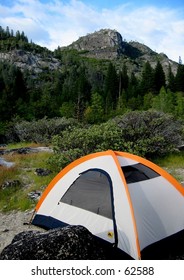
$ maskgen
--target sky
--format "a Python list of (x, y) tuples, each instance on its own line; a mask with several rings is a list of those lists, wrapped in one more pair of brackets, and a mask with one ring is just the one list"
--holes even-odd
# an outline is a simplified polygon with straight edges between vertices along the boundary
[(184, 0), (152, 0), (148, 1), (142, 0), (138, 1), (134, 0), (114, 0), (110, 1), (106, 0), (102, 1), (76, 0), (0, 0), (0, 26), (6, 29), (7, 26), (15, 31), (24, 31), (30, 41), (32, 41), (51, 50), (55, 49), (59, 46), (67, 46), (76, 40), (80, 37), (99, 30), (103, 28), (108, 28), (117, 30), (126, 41), (137, 41), (146, 45), (158, 53), (165, 53), (171, 59), (177, 62), (179, 61), (179, 55), (184, 62)]

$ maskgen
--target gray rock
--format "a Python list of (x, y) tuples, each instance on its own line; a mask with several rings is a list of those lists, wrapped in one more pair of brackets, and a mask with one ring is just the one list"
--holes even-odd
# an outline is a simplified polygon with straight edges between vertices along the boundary
[(18, 187), (22, 187), (22, 183), (18, 180), (8, 180), (4, 182), (0, 187), (2, 189), (12, 188), (15, 187), (13, 188)]
[(0, 260), (37, 260), (72, 260), (77, 259), (81, 260), (88, 259), (105, 259), (104, 251), (100, 244), (87, 229), (81, 226), (66, 226), (68, 227), (54, 229), (45, 232), (35, 231), (29, 231), (20, 233), (15, 236), (11, 244), (4, 248), (4, 249), (0, 255)]
[(1, 157), (0, 158), (0, 166), (4, 166), (8, 168), (12, 167), (16, 164), (14, 162), (10, 162)]
[(113, 59), (119, 57), (120, 54), (123, 54), (123, 42), (121, 34), (116, 31), (116, 30), (107, 29), (103, 29), (101, 30), (87, 35), (80, 38), (75, 42), (68, 46), (69, 49), (75, 49), (79, 51), (88, 51), (88, 53), (85, 53), (85, 56), (96, 57), (103, 59)]
[(38, 200), (42, 194), (42, 191), (36, 190), (34, 191), (33, 191), (29, 193), (28, 192), (28, 197), (33, 200)]
[(23, 50), (18, 50), (14, 49), (16, 50), (12, 50), (5, 52), (0, 52), (0, 60), (9, 62), (16, 65), (18, 67), (23, 71), (25, 70), (29, 70), (37, 74), (43, 72), (45, 68), (49, 68), (50, 71), (55, 70), (61, 67), (61, 64), (59, 60), (55, 58), (51, 55), (47, 55), (46, 59), (43, 54), (33, 54), (33, 52), (31, 52)]
[(39, 176), (47, 176), (53, 172), (47, 169), (42, 168), (38, 168), (35, 170), (35, 174)]

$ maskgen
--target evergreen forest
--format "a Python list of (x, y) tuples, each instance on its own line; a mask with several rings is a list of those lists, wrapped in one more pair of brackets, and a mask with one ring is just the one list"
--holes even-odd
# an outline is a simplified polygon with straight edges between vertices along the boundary
[(74, 50), (63, 49), (59, 47), (53, 52), (28, 41), (27, 36), (22, 32), (18, 31), (15, 33), (7, 27), (5, 31), (1, 26), (0, 28), (0, 53), (15, 50), (22, 50), (30, 52), (36, 56), (38, 54), (45, 58), (50, 57), (59, 60), (61, 66), (57, 69), (50, 69), (46, 67), (37, 73), (29, 70), (23, 70), (6, 60), (0, 59), (0, 130), (1, 142), (3, 141), (6, 129), (11, 124), (19, 121), (35, 121), (46, 117), (49, 119), (62, 117), (75, 119), (79, 122), (87, 124), (99, 124), (105, 122), (114, 117), (123, 115), (128, 112), (137, 111), (146, 111), (152, 109), (164, 113), (169, 113), (177, 119), (184, 119), (184, 65), (179, 62), (177, 72), (174, 76), (170, 66), (166, 74), (159, 60), (158, 60), (155, 68), (151, 67), (149, 61), (146, 62), (140, 75), (133, 72), (129, 73), (126, 64), (122, 62), (121, 67), (117, 67), (116, 61), (89, 58), (81, 56), (81, 52)]

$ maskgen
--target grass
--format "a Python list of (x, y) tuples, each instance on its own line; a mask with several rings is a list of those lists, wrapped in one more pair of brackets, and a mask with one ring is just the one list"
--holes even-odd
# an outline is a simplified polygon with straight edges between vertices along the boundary
[(156, 159), (154, 162), (167, 171), (179, 181), (182, 182), (184, 182), (184, 152), (176, 153), (178, 152), (171, 154), (170, 154), (162, 158)]
[(11, 143), (6, 146), (5, 149), (16, 149), (28, 147), (36, 147), (43, 146), (37, 143), (27, 142), (19, 142), (17, 143)]
[(156, 160), (156, 164), (158, 164), (162, 166), (167, 166), (169, 168), (173, 167), (174, 168), (184, 168), (184, 152), (180, 152), (180, 153), (171, 154), (164, 157)]
[[(49, 169), (48, 160), (51, 155), (49, 152), (37, 152), (39, 153), (25, 154), (12, 153), (2, 156), (8, 161), (16, 163), (13, 167), (9, 168), (4, 167), (0, 166), (0, 211), (20, 210), (24, 211), (27, 209), (34, 208), (37, 202), (32, 201), (28, 196), (28, 193), (32, 191), (39, 190), (43, 191), (53, 178), (55, 177), (56, 173), (53, 172), (47, 176), (39, 176), (35, 174), (35, 168), (45, 168)], [(176, 178), (179, 182), (184, 182), (184, 152), (172, 154), (155, 160), (154, 161), (156, 164), (165, 169)], [(20, 185), (14, 187), (2, 189), (1, 186), (4, 182), (18, 180), (20, 183)], [(25, 143), (20, 143), (13, 145), (8, 145), (7, 149), (18, 148), (24, 147)], [(26, 143), (26, 147), (35, 147), (35, 144), (30, 143)]]
[(26, 196), (26, 192), (23, 191), (22, 187), (18, 186), (20, 187), (15, 187), (7, 188), (3, 190), (0, 191), (0, 209), (5, 212), (12, 210), (18, 209), (19, 210), (24, 211), (33, 207), (34, 207), (34, 203)]
[[(4, 167), (0, 167), (0, 186), (6, 181), (12, 181), (17, 180), (20, 182), (20, 186), (11, 187), (3, 189), (0, 187), (0, 212), (1, 211), (19, 210), (24, 211), (27, 209), (34, 208), (37, 202), (35, 202), (28, 197), (28, 193), (32, 191), (41, 190), (43, 191), (45, 187), (46, 187), (56, 174), (53, 172), (47, 176), (39, 176), (35, 174), (35, 168), (44, 168), (49, 169), (48, 162), (47, 164), (49, 158), (51, 154), (48, 152), (37, 152), (39, 153), (25, 154), (19, 154), (15, 153), (11, 154), (11, 153), (3, 156), (5, 160), (10, 161), (15, 163), (14, 167), (8, 168)], [(20, 144), (16, 145), (16, 149), (24, 146)], [(6, 149), (10, 149), (9, 145)], [(11, 148), (15, 148), (15, 146), (11, 146)], [(33, 146), (29, 144), (28, 147)]]
[(0, 186), (6, 181), (7, 181), (9, 177), (11, 181), (11, 178), (17, 179), (18, 176), (20, 172), (19, 171), (17, 168), (17, 167), (14, 166), (10, 168), (8, 168), (1, 166), (0, 169)]

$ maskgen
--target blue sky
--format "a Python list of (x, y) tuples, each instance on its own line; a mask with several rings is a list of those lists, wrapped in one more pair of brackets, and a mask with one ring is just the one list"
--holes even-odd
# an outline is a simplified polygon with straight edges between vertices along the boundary
[(4, 29), (8, 25), (10, 29), (24, 31), (28, 38), (41, 45), (53, 50), (60, 46), (66, 46), (76, 40), (80, 37), (92, 32), (105, 28), (115, 29), (121, 33), (122, 37), (128, 41), (135, 40), (148, 46), (155, 51), (160, 52), (164, 52), (169, 58), (178, 61), (180, 55), (184, 61), (184, 5), (183, 1), (175, 0), (150, 1), (140, 0), (142, 1), (130, 0), (125, 1), (119, 0), (106, 1), (74, 0), (0, 0), (0, 24)]

